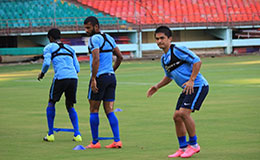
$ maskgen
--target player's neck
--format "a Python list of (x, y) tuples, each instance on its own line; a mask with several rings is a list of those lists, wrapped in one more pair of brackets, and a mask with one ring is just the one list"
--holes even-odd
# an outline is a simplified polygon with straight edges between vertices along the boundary
[(163, 49), (163, 51), (165, 54), (169, 51), (170, 47), (170, 45), (166, 47)]

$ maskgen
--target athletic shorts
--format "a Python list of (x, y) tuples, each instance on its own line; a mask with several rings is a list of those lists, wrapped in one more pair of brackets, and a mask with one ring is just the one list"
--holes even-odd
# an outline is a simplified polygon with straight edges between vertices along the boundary
[(77, 85), (77, 79), (64, 79), (60, 80), (54, 79), (51, 86), (50, 90), (49, 99), (50, 102), (58, 102), (60, 99), (63, 93), (65, 93), (66, 100), (67, 102), (76, 103), (76, 99)]
[(97, 85), (98, 91), (98, 93), (94, 93), (91, 89), (91, 79), (89, 83), (88, 98), (89, 100), (102, 101), (100, 100), (107, 101), (111, 101), (111, 102), (115, 100), (115, 95), (116, 83), (116, 79), (115, 75), (110, 73), (105, 73), (107, 74), (103, 74), (96, 78)]
[(180, 110), (178, 109), (183, 108), (191, 109), (192, 111), (199, 110), (203, 102), (207, 95), (209, 90), (209, 86), (203, 86), (199, 87), (194, 87), (194, 92), (192, 94), (186, 95), (185, 93), (181, 93), (178, 100), (176, 107), (176, 110)]

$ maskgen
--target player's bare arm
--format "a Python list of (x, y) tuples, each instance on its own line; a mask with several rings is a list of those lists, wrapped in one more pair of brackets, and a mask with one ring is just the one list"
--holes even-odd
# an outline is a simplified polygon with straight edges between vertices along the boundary
[(157, 90), (168, 84), (173, 80), (168, 77), (164, 76), (162, 80), (158, 83), (150, 88), (147, 92), (147, 97), (151, 97)]
[(98, 71), (99, 65), (99, 49), (94, 49), (92, 52), (93, 61), (92, 64), (92, 71), (91, 84), (91, 88), (94, 93), (97, 93), (98, 91), (96, 80), (96, 76)]
[(113, 66), (114, 71), (116, 71), (119, 66), (121, 63), (123, 59), (122, 53), (121, 52), (117, 46), (116, 49), (115, 47), (113, 53), (116, 57), (116, 58), (115, 62)]
[(184, 86), (183, 93), (186, 93), (186, 95), (191, 94), (194, 92), (194, 87), (193, 89), (194, 83), (194, 82), (200, 70), (202, 62), (200, 61), (198, 62), (193, 64), (192, 74), (191, 75), (189, 80), (182, 85), (183, 88)]

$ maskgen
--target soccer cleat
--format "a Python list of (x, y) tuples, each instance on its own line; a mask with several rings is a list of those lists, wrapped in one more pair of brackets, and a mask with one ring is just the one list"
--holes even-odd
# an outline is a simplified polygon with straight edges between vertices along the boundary
[(122, 148), (122, 142), (120, 141), (116, 142), (114, 142), (109, 145), (106, 146), (106, 148)]
[(168, 158), (172, 158), (179, 157), (185, 152), (181, 149), (178, 149), (174, 154), (170, 155), (168, 155)]
[(80, 142), (82, 142), (82, 137), (79, 135), (78, 134), (75, 138), (75, 136), (73, 137), (73, 141)]
[(92, 143), (92, 142), (87, 146), (84, 148), (89, 149), (97, 149), (101, 148), (101, 144), (98, 142), (95, 144)]
[(195, 148), (191, 146), (188, 146), (187, 150), (179, 157), (185, 158), (189, 158), (190, 157), (196, 153), (200, 152), (200, 147), (198, 144), (196, 148)]
[(48, 135), (43, 138), (44, 141), (53, 142), (54, 140), (54, 135), (52, 134), (50, 135), (46, 134)]

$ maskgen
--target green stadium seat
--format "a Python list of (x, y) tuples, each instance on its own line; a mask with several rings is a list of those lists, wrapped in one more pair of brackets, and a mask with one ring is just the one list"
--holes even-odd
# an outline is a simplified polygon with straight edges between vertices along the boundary
[[(8, 24), (7, 26), (11, 28), (28, 27), (32, 26), (33, 27), (40, 27), (51, 26), (53, 25), (54, 11), (55, 6), (55, 12), (56, 22), (57, 26), (70, 26), (78, 24), (78, 25), (82, 25), (84, 21), (87, 16), (95, 16), (100, 18), (105, 17), (101, 23), (104, 25), (109, 25), (118, 22), (122, 24), (126, 24), (128, 22), (117, 19), (119, 18), (114, 18), (109, 15), (105, 15), (102, 13), (96, 13), (89, 8), (85, 9), (81, 6), (77, 6), (72, 3), (60, 0), (43, 0), (45, 1), (32, 0), (28, 1), (24, 0), (11, 1), (5, 1), (0, 3), (0, 23), (1, 28), (6, 27), (6, 23), (2, 22), (6, 19), (8, 19)], [(73, 19), (68, 19), (70, 17)]]

